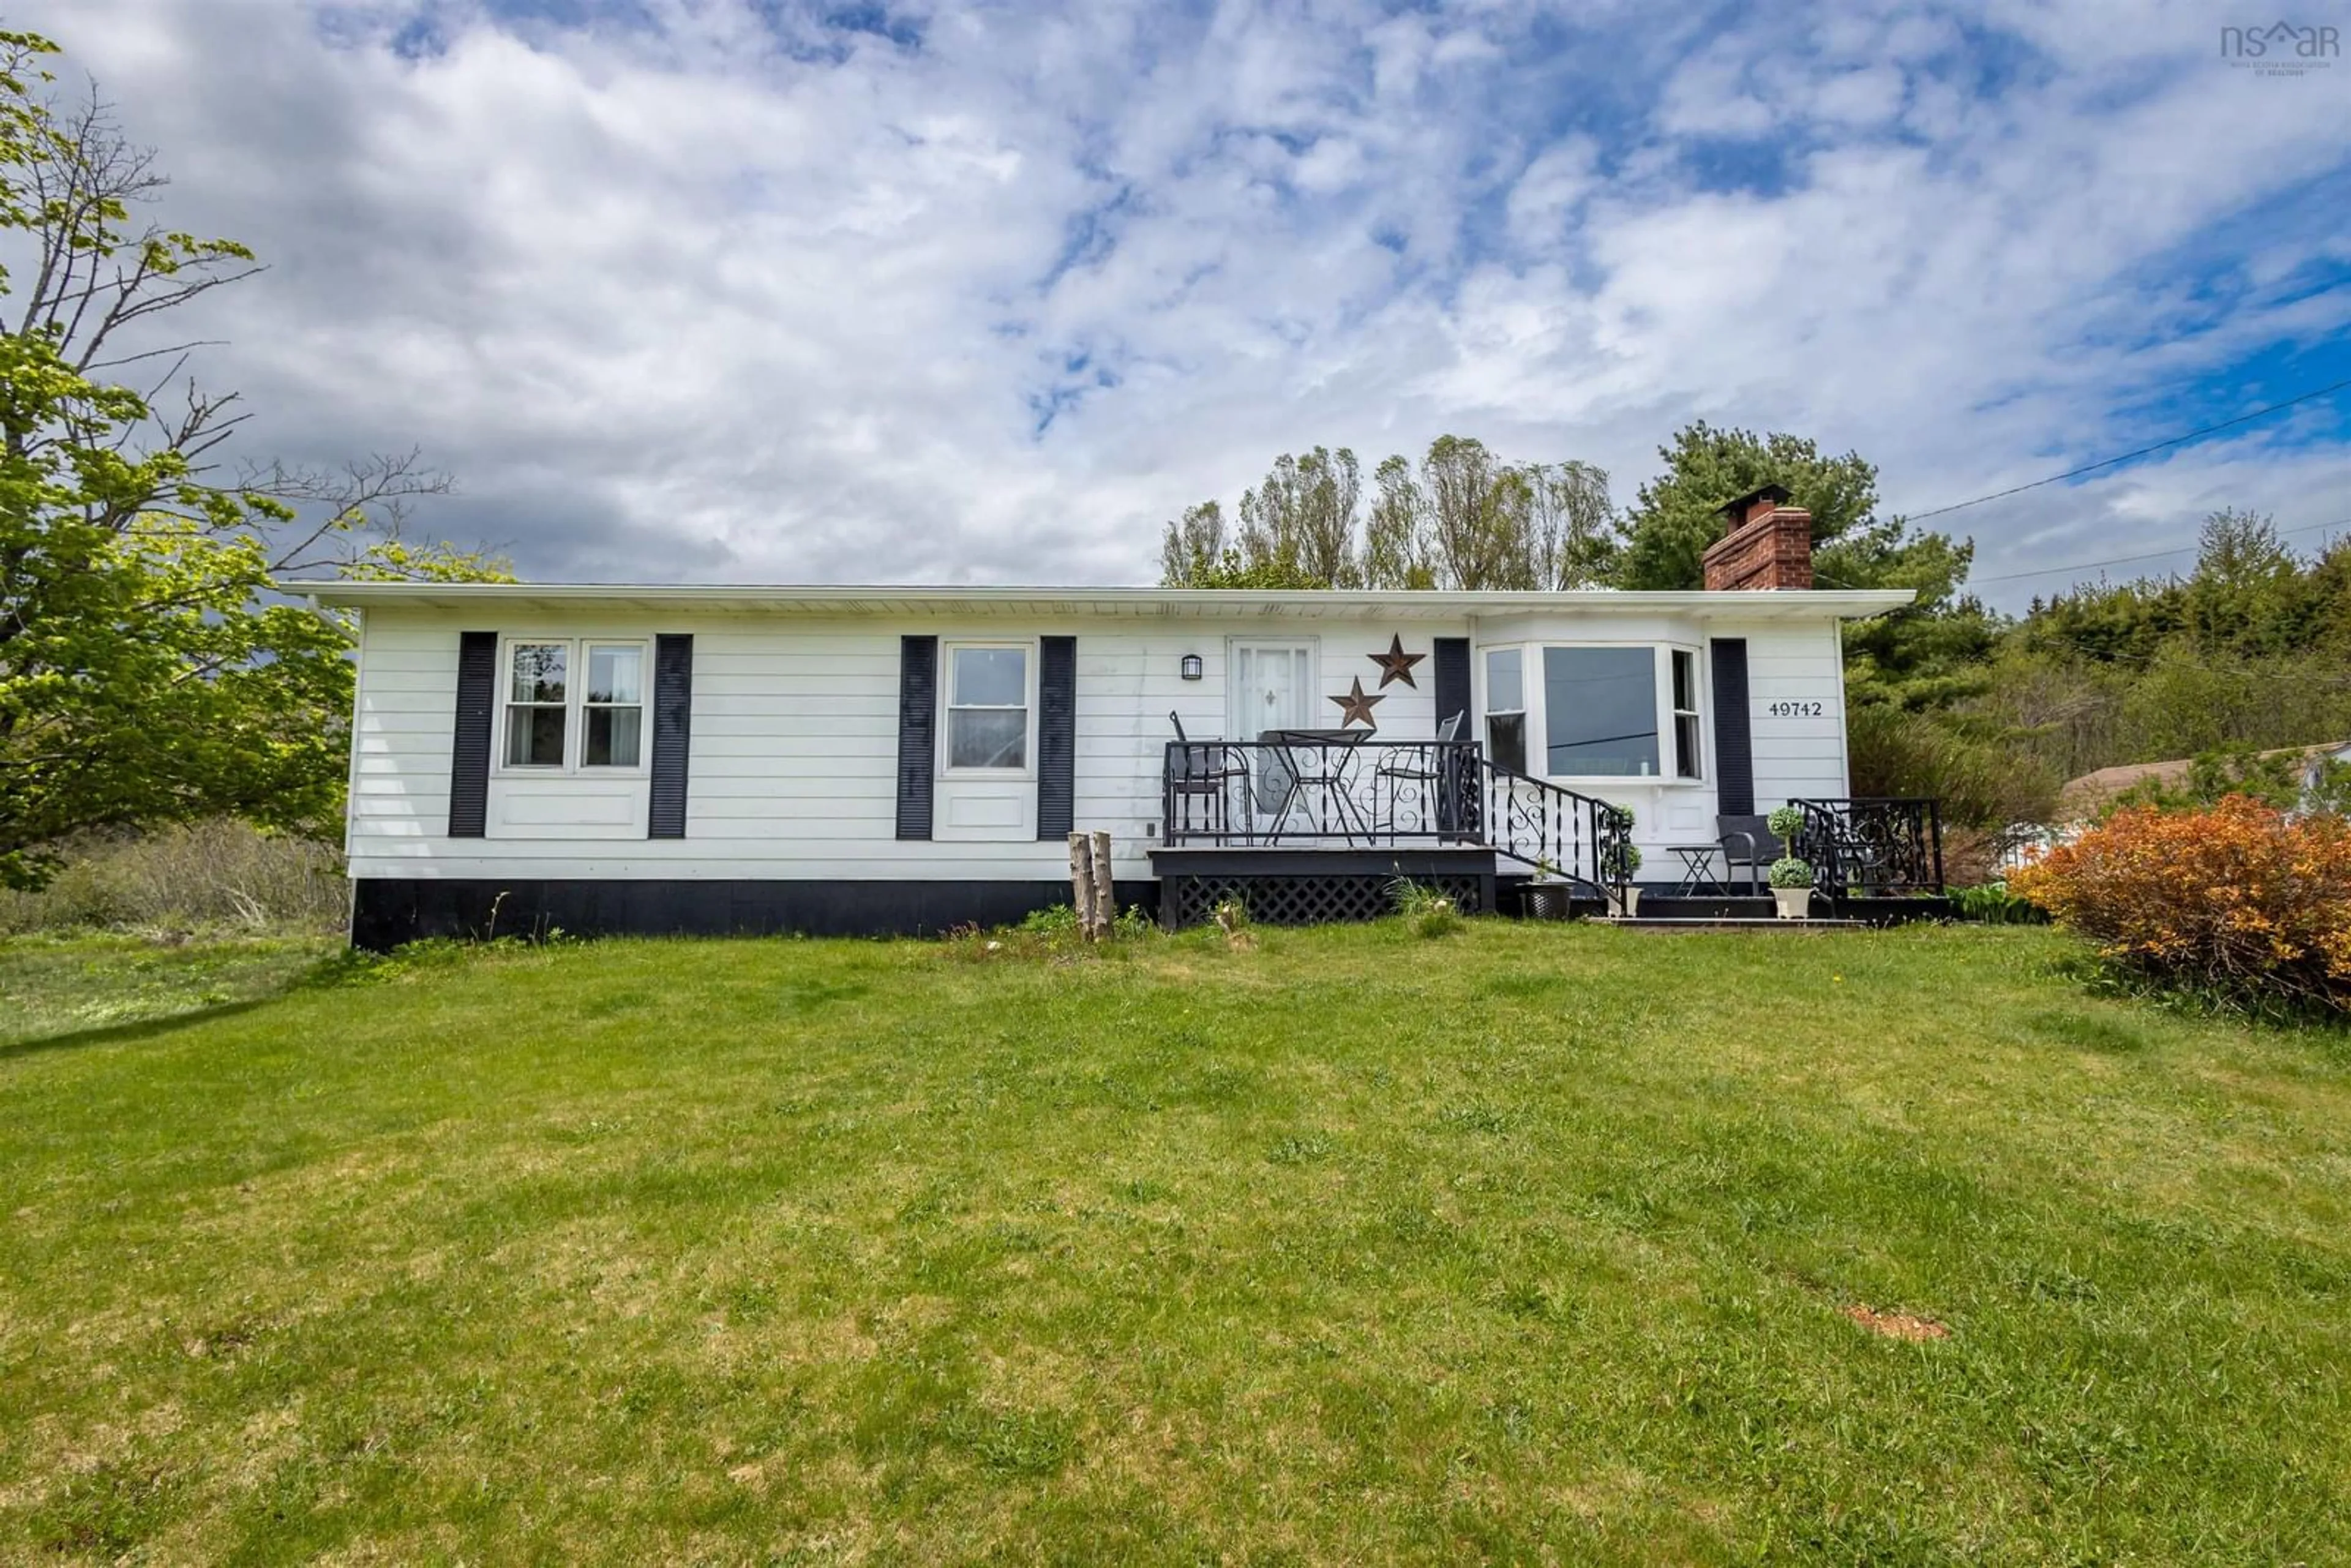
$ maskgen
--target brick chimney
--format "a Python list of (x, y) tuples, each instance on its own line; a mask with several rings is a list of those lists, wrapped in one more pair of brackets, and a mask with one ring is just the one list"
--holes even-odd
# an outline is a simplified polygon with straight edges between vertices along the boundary
[(1728, 523), (1726, 535), (1707, 549), (1702, 559), (1705, 590), (1711, 591), (1746, 590), (1811, 590), (1813, 585), (1810, 546), (1811, 513), (1787, 504), (1791, 494), (1782, 486), (1768, 484), (1719, 507)]

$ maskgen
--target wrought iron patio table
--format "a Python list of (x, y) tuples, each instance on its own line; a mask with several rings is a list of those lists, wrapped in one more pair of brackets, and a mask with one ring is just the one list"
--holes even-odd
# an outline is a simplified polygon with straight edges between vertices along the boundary
[(1349, 796), (1357, 759), (1356, 748), (1372, 737), (1373, 732), (1346, 729), (1280, 729), (1260, 732), (1259, 741), (1278, 747), (1287, 781), (1268, 842), (1277, 844), (1289, 827), (1290, 814), (1308, 788), (1322, 789), (1327, 810), (1349, 841), (1372, 840), (1370, 823)]

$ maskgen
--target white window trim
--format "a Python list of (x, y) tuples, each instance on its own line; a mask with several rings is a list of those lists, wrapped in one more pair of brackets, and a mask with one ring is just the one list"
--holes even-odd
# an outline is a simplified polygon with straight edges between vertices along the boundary
[[(1039, 717), (1040, 643), (1034, 638), (972, 637), (942, 640), (939, 692), (938, 777), (950, 779), (1012, 781), (1036, 778)], [(967, 649), (1017, 649), (1024, 652), (1024, 707), (1027, 717), (1022, 767), (1017, 768), (957, 767), (952, 764), (955, 653)], [(979, 705), (964, 705), (977, 711), (1005, 711)]]
[[(1484, 653), (1514, 647), (1521, 653), (1521, 693), (1529, 756), (1531, 776), (1584, 793), (1598, 794), (1629, 786), (1692, 790), (1709, 788), (1712, 774), (1708, 720), (1712, 697), (1701, 650), (1681, 642), (1632, 639), (1590, 640), (1540, 638), (1479, 645), (1476, 665), (1480, 741), (1489, 709)], [(1642, 648), (1651, 652), (1659, 752), (1658, 772), (1652, 774), (1555, 774), (1546, 771), (1549, 760), (1548, 699), (1542, 653), (1553, 647), (1567, 649)], [(1672, 771), (1673, 705), (1671, 655), (1677, 650), (1693, 654), (1698, 699), (1699, 774), (1693, 779)]]
[[(519, 632), (501, 635), (492, 740), (492, 776), (521, 779), (575, 778), (626, 779), (649, 776), (653, 728), (653, 668), (651, 639), (637, 636)], [(512, 705), (513, 647), (518, 644), (567, 644), (564, 758), (561, 764), (516, 764), (507, 761), (507, 719)], [(633, 766), (588, 765), (580, 760), (586, 737), (586, 651), (590, 647), (634, 647), (639, 650), (642, 689), (639, 760)]]

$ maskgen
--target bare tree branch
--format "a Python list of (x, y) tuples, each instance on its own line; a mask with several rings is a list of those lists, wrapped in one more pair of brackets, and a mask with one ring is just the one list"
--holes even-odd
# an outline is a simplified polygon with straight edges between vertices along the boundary
[(330, 469), (277, 462), (245, 466), (234, 487), (240, 493), (282, 503), (317, 518), (305, 535), (273, 547), (271, 569), (274, 575), (347, 562), (364, 546), (351, 539), (341, 552), (316, 553), (329, 540), (363, 533), (374, 540), (397, 539), (416, 498), (451, 495), (455, 487), (450, 476), (423, 464), (420, 449), (402, 454), (379, 454)]

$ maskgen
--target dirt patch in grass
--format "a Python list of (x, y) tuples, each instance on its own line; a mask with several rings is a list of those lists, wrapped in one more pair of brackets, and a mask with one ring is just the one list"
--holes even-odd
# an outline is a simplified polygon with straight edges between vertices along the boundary
[(1843, 1314), (1869, 1331), (1882, 1336), (1915, 1343), (1940, 1340), (1950, 1336), (1950, 1329), (1932, 1320), (1900, 1312), (1885, 1312), (1857, 1303), (1842, 1309)]

